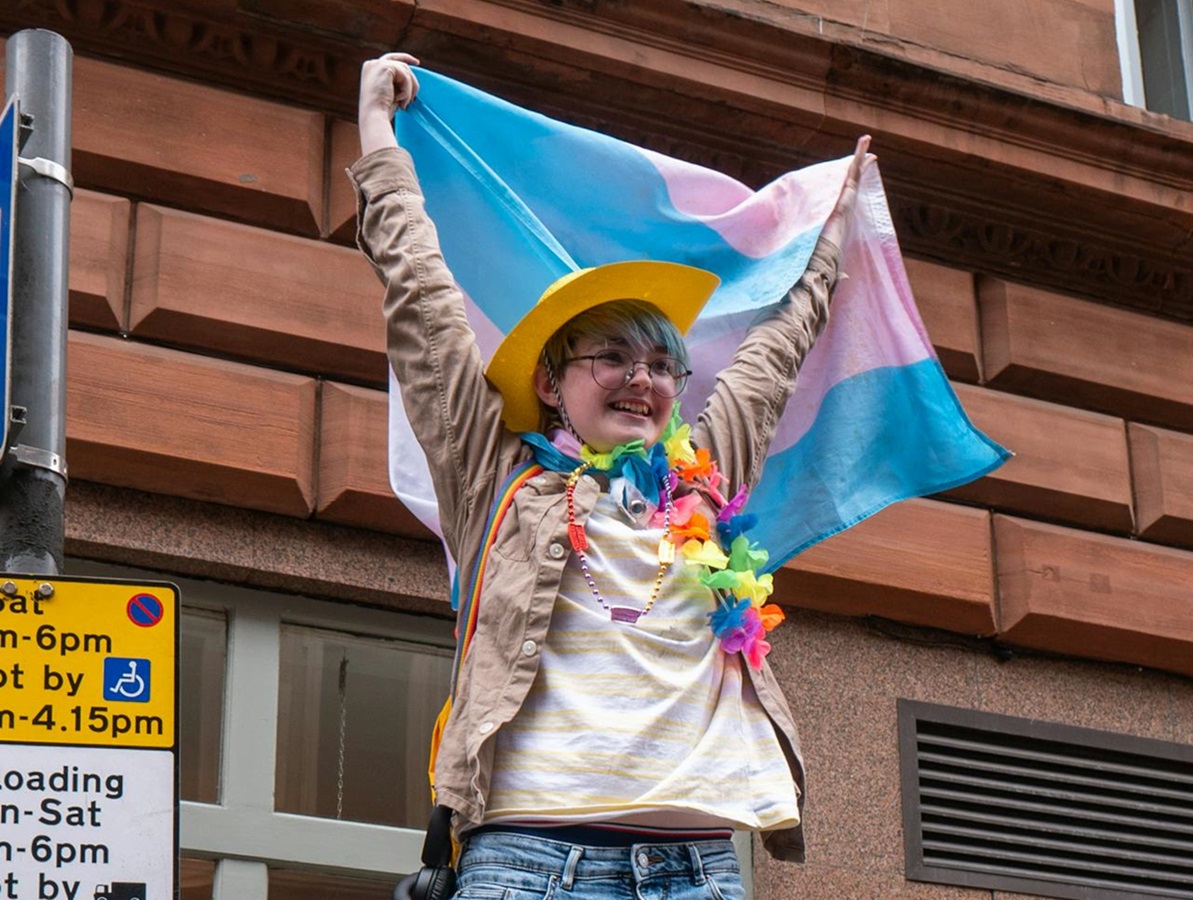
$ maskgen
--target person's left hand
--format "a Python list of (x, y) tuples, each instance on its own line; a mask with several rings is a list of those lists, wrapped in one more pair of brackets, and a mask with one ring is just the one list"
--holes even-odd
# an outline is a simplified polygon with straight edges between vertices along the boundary
[(870, 135), (863, 135), (858, 139), (853, 157), (850, 164), (842, 190), (837, 202), (822, 231), (822, 236), (833, 242), (838, 247), (842, 246), (857, 197), (860, 180), (865, 169), (875, 161), (876, 157), (868, 152), (871, 140)]

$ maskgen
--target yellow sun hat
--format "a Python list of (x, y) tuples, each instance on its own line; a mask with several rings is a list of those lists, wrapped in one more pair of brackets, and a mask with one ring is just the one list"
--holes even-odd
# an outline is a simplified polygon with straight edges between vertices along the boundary
[(653, 261), (626, 261), (583, 269), (564, 275), (547, 288), (536, 304), (505, 337), (488, 364), (485, 375), (502, 394), (504, 401), (503, 417), (507, 427), (516, 433), (539, 428), (540, 404), (533, 382), (533, 375), (546, 343), (560, 327), (579, 314), (606, 302), (628, 299), (642, 300), (653, 304), (675, 325), (681, 334), (686, 333), (719, 284), (719, 277), (703, 269), (676, 263)]

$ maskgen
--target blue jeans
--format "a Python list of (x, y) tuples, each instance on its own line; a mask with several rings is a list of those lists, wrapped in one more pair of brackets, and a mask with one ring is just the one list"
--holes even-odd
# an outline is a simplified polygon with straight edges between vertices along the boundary
[(595, 847), (517, 834), (483, 833), (467, 839), (458, 863), (458, 888), (454, 900), (745, 900), (735, 847), (728, 839), (681, 843), (641, 843), (626, 847)]

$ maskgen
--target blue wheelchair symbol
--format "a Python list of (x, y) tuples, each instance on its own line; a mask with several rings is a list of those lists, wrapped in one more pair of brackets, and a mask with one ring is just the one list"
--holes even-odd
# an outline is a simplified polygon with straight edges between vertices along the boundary
[(124, 702), (147, 702), (150, 698), (150, 663), (149, 659), (109, 657), (104, 662), (103, 696), (105, 700)]

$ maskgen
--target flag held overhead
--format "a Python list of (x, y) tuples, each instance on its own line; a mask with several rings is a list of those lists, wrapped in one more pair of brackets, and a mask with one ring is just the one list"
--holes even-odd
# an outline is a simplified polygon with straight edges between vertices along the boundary
[[(719, 173), (528, 111), (421, 68), (419, 97), (395, 120), (399, 143), (413, 155), (431, 219), (437, 223), (445, 258), (467, 299), (469, 318), (486, 361), (555, 281), (578, 270), (618, 262), (646, 260), (692, 266), (714, 273), (721, 281), (686, 336), (694, 373), (684, 398), (684, 418), (693, 420), (753, 320), (782, 300), (801, 276), (842, 188), (850, 161), (848, 157), (788, 173), (757, 191)], [(916, 311), (877, 168), (869, 165), (862, 176), (854, 220), (842, 249), (842, 278), (836, 287), (829, 324), (806, 359), (758, 485), (754, 486), (745, 512), (759, 516), (756, 538), (770, 549), (769, 571), (800, 551), (901, 499), (942, 491), (982, 476), (1007, 460), (1009, 453), (972, 427), (949, 384)], [(396, 383), (391, 379), (391, 481), (400, 498), (433, 529), (437, 529), (424, 458), (406, 424)], [(548, 336), (535, 330), (532, 360)], [(526, 428), (530, 418), (519, 412), (514, 428)]]

